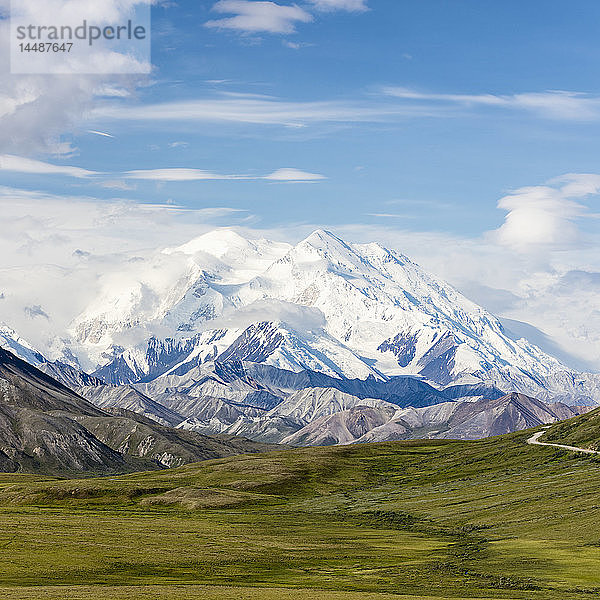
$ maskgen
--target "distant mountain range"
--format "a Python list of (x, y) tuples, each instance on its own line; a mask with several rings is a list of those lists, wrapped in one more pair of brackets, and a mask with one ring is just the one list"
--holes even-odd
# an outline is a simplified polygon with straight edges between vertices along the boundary
[(422, 436), (477, 438), (571, 417), (582, 410), (568, 407), (600, 403), (600, 374), (578, 373), (523, 338), (512, 337), (497, 318), (421, 268), (405, 256), (376, 244), (349, 244), (329, 232), (318, 230), (295, 246), (263, 240), (248, 240), (228, 229), (208, 233), (181, 246), (164, 250), (156, 256), (157, 265), (174, 258), (182, 267), (170, 273), (161, 268), (135, 277), (111, 279), (97, 298), (74, 320), (61, 342), (62, 350), (50, 361), (8, 327), (0, 327), (0, 345), (103, 409), (130, 411), (163, 426), (209, 434), (232, 434), (269, 442), (297, 444), (349, 443)]
[[(95, 370), (95, 374), (109, 383), (131, 383), (156, 377), (179, 364), (242, 361), (270, 365), (295, 372), (309, 370), (340, 378), (384, 378), (401, 375), (415, 376), (439, 385), (484, 382), (506, 391), (516, 391), (547, 400), (557, 399), (576, 404), (600, 401), (600, 375), (575, 372), (525, 339), (513, 339), (497, 318), (421, 268), (405, 256), (376, 244), (348, 244), (329, 232), (318, 230), (295, 246), (263, 240), (248, 240), (227, 229), (206, 234), (181, 246), (164, 250), (155, 257), (157, 268), (136, 278), (112, 278), (98, 297), (77, 317), (64, 337), (61, 361), (77, 366), (74, 360)], [(157, 266), (173, 256), (184, 267), (167, 274)]]

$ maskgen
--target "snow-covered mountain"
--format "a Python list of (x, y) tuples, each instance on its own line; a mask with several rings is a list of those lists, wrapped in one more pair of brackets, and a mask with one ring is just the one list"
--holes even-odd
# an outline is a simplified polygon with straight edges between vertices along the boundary
[(38, 369), (64, 385), (72, 389), (77, 386), (84, 385), (84, 386), (97, 385), (102, 383), (99, 379), (90, 375), (75, 367), (60, 361), (50, 361), (40, 352), (24, 339), (15, 331), (4, 324), (0, 323), (0, 348), (9, 351), (15, 356)]
[(30, 344), (25, 340), (19, 336), (17, 332), (0, 322), (0, 348), (7, 350), (17, 357), (33, 366), (37, 367), (46, 361), (43, 355), (39, 352)]
[(126, 383), (152, 379), (170, 370), (205, 364), (238, 361), (262, 364), (297, 372), (308, 370), (339, 378), (380, 379), (401, 375), (415, 376), (440, 385), (485, 382), (508, 392), (516, 391), (549, 400), (554, 398), (573, 403), (600, 401), (600, 376), (572, 371), (525, 339), (513, 340), (505, 332), (498, 319), (447, 284), (428, 273), (405, 256), (376, 244), (348, 244), (329, 232), (318, 230), (295, 246), (263, 240), (247, 240), (231, 230), (219, 230), (159, 253), (150, 268), (105, 282), (104, 292), (73, 322), (71, 348), (85, 364), (98, 364), (98, 372), (107, 382)]

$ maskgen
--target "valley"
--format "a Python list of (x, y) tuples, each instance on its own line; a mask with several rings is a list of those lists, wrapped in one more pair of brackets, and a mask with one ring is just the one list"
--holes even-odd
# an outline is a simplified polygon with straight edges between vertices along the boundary
[(5, 559), (0, 564), (0, 588), (3, 598), (92, 598), (96, 593), (107, 599), (160, 598), (290, 598), (436, 600), (458, 598), (529, 600), (587, 599), (596, 597), (600, 589), (600, 557), (597, 527), (600, 460), (554, 448), (527, 445), (531, 431), (480, 441), (416, 441), (290, 450), (220, 459), (159, 472), (70, 480), (14, 474), (0, 476), (0, 546)]

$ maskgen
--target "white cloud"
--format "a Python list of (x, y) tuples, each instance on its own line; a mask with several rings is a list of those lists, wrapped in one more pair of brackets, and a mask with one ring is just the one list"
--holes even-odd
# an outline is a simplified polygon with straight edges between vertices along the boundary
[(232, 180), (239, 179), (244, 177), (232, 175), (221, 175), (198, 169), (182, 168), (165, 168), (163, 169), (135, 170), (125, 173), (125, 177), (132, 179), (136, 179), (162, 181), (166, 182), (185, 181), (214, 180)]
[(141, 4), (152, 4), (154, 0), (104, 0), (100, 2), (96, 0), (44, 0), (43, 4), (36, 0), (19, 0), (11, 3), (12, 10), (11, 15), (23, 15), (27, 16), (34, 15), (36, 18), (35, 22), (44, 23), (79, 24), (85, 19), (89, 22), (114, 23), (135, 6)]
[(133, 122), (172, 122), (235, 123), (297, 127), (326, 123), (367, 123), (396, 122), (408, 119), (433, 118), (445, 118), (462, 116), (476, 110), (497, 110), (532, 113), (536, 118), (575, 121), (600, 121), (600, 96), (593, 96), (572, 92), (544, 92), (512, 95), (474, 94), (427, 94), (404, 88), (384, 88), (381, 94), (375, 94), (350, 100), (290, 101), (274, 97), (246, 94), (219, 93), (206, 97), (180, 102), (169, 102), (139, 106), (124, 105), (117, 102), (100, 105), (91, 115), (94, 119), (121, 120)]
[[(473, 237), (467, 237), (436, 232), (411, 231), (396, 220), (377, 224), (305, 223), (291, 224), (283, 230), (262, 231), (259, 236), (294, 242), (319, 227), (329, 229), (347, 241), (364, 243), (376, 240), (407, 255), (428, 270), (449, 282), (470, 298), (500, 316), (529, 324), (538, 329), (539, 339), (548, 339), (559, 346), (563, 359), (576, 368), (600, 370), (600, 232), (597, 209), (600, 176), (593, 174), (570, 174), (553, 180), (545, 185), (519, 190), (499, 201), (500, 209), (507, 212), (505, 223), (496, 230)], [(524, 219), (520, 209), (533, 212), (530, 222)], [(543, 226), (538, 226), (536, 219), (541, 219)]]
[(95, 134), (93, 135), (98, 135), (104, 137), (110, 138), (114, 138), (115, 136), (112, 135), (105, 132), (103, 132), (95, 130), (88, 130), (88, 133)]
[(402, 87), (388, 87), (383, 89), (383, 93), (391, 97), (409, 101), (417, 101), (435, 105), (457, 105), (465, 107), (492, 107), (516, 110), (525, 110), (533, 112), (545, 118), (570, 120), (593, 121), (600, 119), (600, 97), (584, 93), (568, 91), (551, 91), (524, 93), (508, 95), (480, 94), (447, 94), (425, 93)]
[(297, 182), (318, 181), (326, 179), (324, 175), (302, 171), (294, 168), (281, 168), (263, 178), (269, 180), (283, 182)]
[(204, 170), (191, 168), (167, 168), (134, 170), (123, 173), (102, 173), (72, 166), (58, 165), (18, 156), (4, 154), (0, 156), (0, 171), (7, 171), (28, 174), (51, 175), (59, 175), (80, 178), (96, 177), (100, 182), (102, 178), (109, 178), (101, 183), (104, 187), (127, 190), (132, 188), (127, 183), (119, 179), (159, 181), (164, 182), (204, 181), (220, 180), (233, 181), (237, 180), (252, 181), (264, 180), (286, 182), (302, 182), (317, 181), (327, 179), (324, 175), (308, 172), (293, 168), (281, 168), (265, 176), (259, 175), (237, 174), (219, 174)]
[(358, 12), (368, 11), (367, 0), (310, 0), (311, 4), (318, 10), (326, 12), (331, 12), (341, 10), (341, 11)]
[(165, 169), (143, 170), (136, 170), (125, 173), (125, 177), (132, 179), (137, 179), (161, 181), (189, 181), (212, 180), (243, 180), (250, 181), (263, 180), (295, 182), (301, 182), (316, 181), (326, 179), (324, 175), (306, 172), (298, 169), (290, 168), (281, 168), (270, 174), (265, 176), (243, 175), (230, 175), (218, 174), (198, 169), (176, 168), (167, 168)]
[(313, 20), (312, 15), (296, 5), (290, 6), (279, 5), (274, 2), (266, 1), (234, 0), (220, 0), (211, 9), (217, 12), (227, 14), (232, 14), (236, 16), (209, 21), (205, 23), (206, 27), (222, 29), (229, 29), (249, 33), (262, 33), (285, 34), (295, 33), (295, 23), (307, 23)]
[[(389, 219), (379, 224), (344, 224), (343, 214), (337, 222), (295, 223), (273, 230), (257, 229), (249, 214), (232, 207), (212, 207), (192, 212), (176, 205), (144, 205), (118, 200), (104, 203), (84, 198), (65, 198), (39, 193), (0, 188), (0, 210), (4, 232), (0, 238), (0, 287), (2, 318), (46, 351), (73, 319), (97, 294), (104, 277), (151, 270), (151, 259), (159, 248), (178, 246), (219, 225), (235, 227), (252, 239), (264, 237), (294, 243), (318, 227), (328, 228), (348, 241), (363, 242), (377, 241), (402, 252), (501, 316), (533, 325), (561, 346), (564, 351), (592, 368), (600, 363), (600, 233), (582, 215), (594, 213), (595, 194), (600, 188), (600, 175), (567, 175), (537, 188), (518, 190), (500, 202), (508, 216), (521, 208), (520, 200), (559, 219), (567, 219), (577, 230), (565, 240), (550, 227), (550, 235), (536, 237), (542, 244), (527, 244), (528, 234), (524, 229), (502, 240), (497, 231), (470, 238), (434, 232), (415, 232), (403, 227), (401, 221)], [(39, 307), (49, 318), (32, 317), (24, 312), (24, 307)], [(178, 263), (163, 263), (160, 267), (177, 273)]]
[[(37, 75), (14, 75), (9, 72), (9, 61), (5, 60), (0, 67), (2, 86), (0, 93), (0, 151), (12, 154), (30, 154), (42, 152), (53, 154), (69, 154), (73, 150), (70, 144), (61, 139), (62, 136), (79, 128), (87, 113), (93, 106), (95, 99), (110, 90), (120, 90), (119, 97), (145, 80), (145, 76), (96, 76), (74, 75), (67, 76)], [(91, 20), (117, 19), (136, 4), (136, 0), (105, 0), (101, 3), (94, 0), (49, 0), (41, 3), (35, 0), (21, 0), (12, 4), (24, 14), (34, 14), (36, 22), (54, 23), (60, 17), (62, 24), (76, 24), (84, 18)], [(0, 55), (9, 57), (10, 19), (1, 19), (0, 24)], [(0, 6), (8, 15), (10, 3), (5, 0)], [(101, 60), (114, 61), (119, 57), (103, 56)]]
[(553, 180), (554, 185), (536, 186), (522, 188), (501, 199), (497, 206), (507, 212), (504, 224), (491, 235), (501, 244), (513, 248), (521, 252), (537, 251), (551, 247), (563, 248), (580, 241), (581, 233), (578, 223), (580, 219), (591, 214), (590, 209), (580, 201), (587, 196), (600, 193), (600, 178), (596, 175), (576, 175), (572, 174)]
[(4, 154), (0, 156), (0, 171), (7, 171), (31, 174), (40, 174), (61, 175), (79, 178), (86, 178), (97, 174), (98, 173), (77, 167), (56, 165), (40, 161), (17, 156)]
[(105, 188), (123, 191), (130, 191), (135, 190), (137, 186), (135, 183), (131, 183), (117, 179), (112, 179), (101, 182), (101, 186)]
[(390, 219), (390, 218), (395, 219), (413, 219), (416, 217), (413, 215), (398, 213), (367, 213), (367, 215), (375, 218)]
[[(0, 187), (0, 213), (2, 217), (2, 234), (0, 238), (0, 293), (3, 297), (0, 306), (0, 320), (11, 323), (24, 336), (45, 351), (51, 350), (53, 343), (61, 338), (73, 318), (98, 295), (102, 279), (129, 269), (133, 272), (147, 267), (157, 249), (181, 244), (182, 240), (191, 239), (220, 225), (244, 224), (249, 218), (248, 212), (236, 208), (217, 206), (192, 211), (173, 205), (144, 205), (117, 199), (103, 202), (83, 197), (67, 197)], [(170, 263), (163, 266), (168, 270), (179, 267)], [(39, 319), (43, 312), (48, 318)]]
[(554, 179), (548, 183), (561, 186), (561, 192), (564, 196), (574, 198), (582, 198), (591, 195), (599, 194), (600, 188), (600, 175), (592, 174), (580, 174), (570, 173)]
[(386, 122), (394, 119), (430, 116), (441, 116), (435, 110), (419, 106), (412, 106), (386, 102), (382, 103), (370, 101), (315, 101), (295, 102), (249, 94), (220, 94), (212, 97), (180, 102), (170, 102), (137, 106), (128, 106), (117, 104), (99, 106), (91, 116), (97, 119), (114, 119), (132, 122), (140, 121), (167, 122), (241, 123), (265, 125), (279, 125), (289, 127), (301, 127), (307, 124), (319, 123), (370, 122)]
[(131, 96), (131, 90), (129, 89), (109, 84), (105, 84), (107, 85), (102, 86), (97, 89), (96, 94), (98, 97), (117, 98), (127, 98)]

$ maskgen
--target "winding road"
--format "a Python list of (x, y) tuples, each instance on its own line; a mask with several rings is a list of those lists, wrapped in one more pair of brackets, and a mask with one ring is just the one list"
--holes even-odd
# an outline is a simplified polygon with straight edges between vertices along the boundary
[(584, 453), (589, 454), (600, 454), (600, 451), (590, 450), (572, 446), (551, 443), (541, 442), (540, 443), (539, 438), (546, 432), (548, 428), (536, 433), (527, 440), (527, 444), (544, 446), (548, 446), (555, 447), (571, 451)]

